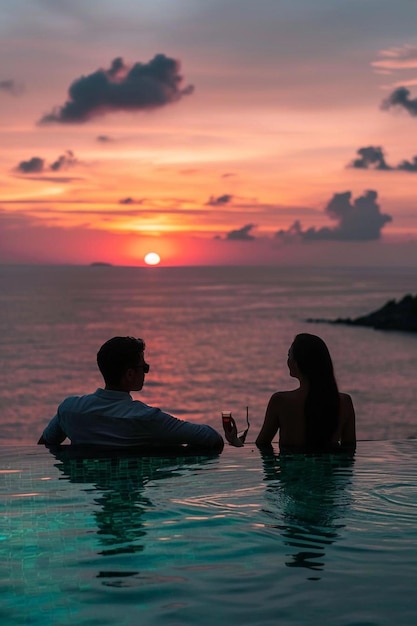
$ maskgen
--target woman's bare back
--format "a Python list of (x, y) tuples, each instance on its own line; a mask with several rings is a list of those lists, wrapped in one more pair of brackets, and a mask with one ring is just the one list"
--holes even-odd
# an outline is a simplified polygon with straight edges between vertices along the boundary
[[(301, 387), (292, 391), (277, 392), (272, 395), (267, 407), (264, 423), (256, 441), (257, 445), (269, 445), (279, 430), (279, 446), (292, 447), (304, 447), (306, 438), (304, 408), (306, 396), (306, 390)], [(350, 445), (356, 443), (355, 422), (355, 414), (351, 398), (348, 394), (340, 393), (339, 426), (333, 437), (333, 444)]]

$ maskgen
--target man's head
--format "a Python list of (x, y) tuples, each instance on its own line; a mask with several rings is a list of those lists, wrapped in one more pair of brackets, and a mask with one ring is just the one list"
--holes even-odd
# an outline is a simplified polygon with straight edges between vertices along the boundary
[(103, 344), (97, 354), (97, 363), (106, 385), (106, 388), (126, 391), (139, 390), (143, 387), (144, 376), (149, 370), (149, 366), (145, 363), (144, 358), (145, 343), (141, 338), (127, 337), (121, 337), (117, 336), (109, 340)]

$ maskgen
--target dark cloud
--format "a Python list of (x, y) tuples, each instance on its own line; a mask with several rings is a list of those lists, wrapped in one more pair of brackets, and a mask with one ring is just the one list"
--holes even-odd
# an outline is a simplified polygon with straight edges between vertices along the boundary
[(237, 174), (228, 172), (226, 173), (225, 173), (220, 177), (224, 178), (228, 178), (236, 176), (236, 175)]
[(410, 172), (417, 172), (417, 156), (412, 157), (412, 161), (404, 160), (398, 164), (397, 169), (400, 170)]
[(21, 161), (16, 168), (15, 170), (25, 174), (32, 173), (39, 173), (44, 171), (45, 162), (44, 159), (35, 156), (30, 159), (26, 161)]
[(241, 240), (248, 241), (253, 240), (256, 238), (250, 234), (253, 228), (257, 226), (254, 224), (248, 224), (239, 229), (230, 231), (226, 236), (226, 240)]
[(0, 91), (4, 91), (9, 93), (13, 95), (20, 95), (23, 91), (23, 86), (19, 84), (18, 84), (13, 80), (10, 79), (6, 80), (0, 80)]
[(119, 200), (119, 204), (125, 205), (129, 205), (134, 204), (139, 205), (143, 204), (144, 200), (143, 199), (135, 200), (131, 197), (127, 197)]
[(78, 162), (73, 153), (70, 149), (66, 153), (58, 157), (56, 161), (50, 165), (50, 170), (55, 171), (59, 171), (73, 166), (77, 164)]
[(392, 166), (386, 163), (382, 147), (369, 146), (358, 149), (357, 153), (360, 157), (354, 160), (347, 166), (359, 169), (372, 169), (384, 171), (395, 171), (397, 170), (411, 172), (417, 172), (417, 155), (412, 158), (412, 161), (404, 160), (396, 166)]
[(128, 67), (120, 57), (113, 60), (109, 69), (99, 69), (88, 76), (82, 76), (74, 81), (69, 88), (69, 97), (63, 106), (55, 108), (52, 112), (42, 117), (39, 124), (56, 123), (82, 123), (109, 112), (149, 110), (179, 101), (183, 96), (191, 94), (194, 86), (181, 87), (180, 62), (162, 54), (158, 54), (146, 64), (138, 62)]
[(40, 173), (48, 171), (58, 172), (69, 168), (77, 164), (78, 161), (71, 150), (67, 150), (64, 154), (59, 156), (53, 163), (48, 166), (45, 163), (45, 159), (36, 156), (26, 161), (21, 161), (14, 170), (24, 174)]
[(368, 189), (363, 195), (351, 202), (351, 192), (336, 193), (326, 207), (325, 211), (329, 217), (338, 222), (335, 227), (324, 227), (319, 229), (312, 227), (303, 231), (300, 221), (296, 221), (288, 230), (277, 231), (276, 236), (284, 241), (297, 239), (306, 241), (323, 240), (364, 241), (376, 240), (380, 238), (382, 229), (386, 223), (392, 221), (392, 216), (380, 213), (380, 208), (376, 201), (378, 192)]
[(359, 158), (354, 159), (350, 165), (351, 167), (361, 169), (366, 169), (373, 168), (379, 170), (391, 170), (392, 168), (386, 163), (383, 151), (381, 147), (369, 146), (360, 148), (357, 151)]
[(393, 107), (400, 107), (406, 110), (409, 114), (413, 116), (417, 116), (417, 98), (412, 99), (408, 96), (410, 96), (410, 90), (404, 87), (400, 87), (395, 90), (382, 102), (381, 107), (384, 110), (388, 110)]
[(110, 143), (114, 141), (114, 139), (109, 136), (105, 135), (100, 135), (98, 136), (97, 136), (96, 140), (101, 143)]
[(282, 229), (278, 231), (275, 235), (275, 237), (280, 239), (283, 241), (293, 241), (298, 239), (302, 239), (303, 233), (302, 226), (300, 220), (296, 220), (287, 230)]
[(44, 181), (58, 183), (68, 183), (76, 181), (80, 181), (84, 179), (76, 176), (49, 176), (43, 175), (41, 176), (31, 176), (30, 180), (33, 181), (46, 182)]
[(211, 195), (206, 205), (211, 206), (220, 206), (229, 203), (233, 198), (233, 196), (229, 194), (224, 194), (224, 195), (217, 197), (212, 196)]

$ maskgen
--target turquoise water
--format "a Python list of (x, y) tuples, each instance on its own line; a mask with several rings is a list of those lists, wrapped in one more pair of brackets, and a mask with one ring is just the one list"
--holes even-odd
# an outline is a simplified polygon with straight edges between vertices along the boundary
[(355, 456), (262, 455), (251, 443), (239, 450), (228, 447), (220, 457), (135, 457), (72, 459), (35, 446), (2, 447), (0, 470), (0, 624), (85, 625), (105, 624), (146, 625), (218, 624), (388, 626), (394, 623), (405, 626), (416, 624), (415, 577), (417, 562), (417, 441), (360, 442)]

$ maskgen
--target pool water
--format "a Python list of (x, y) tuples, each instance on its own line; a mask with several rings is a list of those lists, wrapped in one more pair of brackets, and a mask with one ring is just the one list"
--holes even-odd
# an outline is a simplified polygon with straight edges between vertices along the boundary
[(82, 459), (52, 453), (42, 447), (2, 447), (0, 471), (0, 623), (43, 625), (157, 625), (214, 624), (372, 626), (417, 624), (417, 440), (394, 442), (360, 442), (355, 455), (295, 455), (261, 454), (252, 443), (240, 449), (227, 447), (221, 456), (161, 458), (132, 456)]

